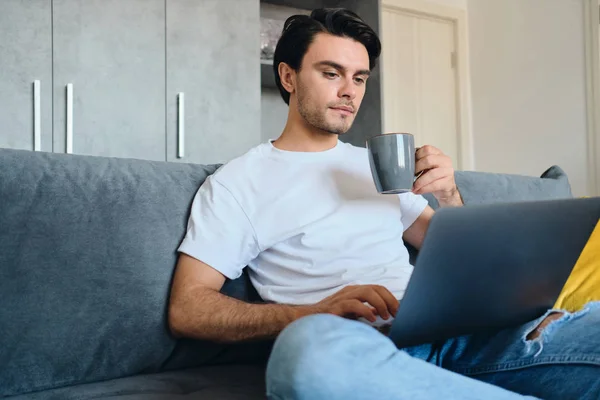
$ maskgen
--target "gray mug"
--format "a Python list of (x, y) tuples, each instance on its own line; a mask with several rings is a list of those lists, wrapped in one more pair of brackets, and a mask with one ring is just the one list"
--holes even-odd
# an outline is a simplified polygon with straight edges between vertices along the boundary
[(369, 138), (366, 143), (368, 151), (370, 166), (374, 182), (378, 192), (384, 194), (404, 193), (412, 190), (413, 184), (415, 180), (415, 153), (414, 136), (409, 133), (387, 133)]

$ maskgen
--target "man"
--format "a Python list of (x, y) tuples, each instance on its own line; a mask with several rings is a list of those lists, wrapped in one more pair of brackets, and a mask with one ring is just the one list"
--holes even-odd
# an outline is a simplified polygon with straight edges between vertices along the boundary
[[(499, 386), (521, 393), (545, 397), (589, 399), (600, 396), (600, 354), (598, 345), (600, 314), (588, 308), (579, 315), (564, 315), (569, 323), (553, 321), (553, 332), (539, 334), (547, 324), (563, 314), (554, 313), (520, 329), (504, 331), (489, 337), (461, 337), (438, 346), (427, 345), (400, 350), (383, 334), (372, 327), (391, 322), (413, 269), (402, 239), (419, 249), (433, 212), (421, 194), (432, 193), (443, 207), (463, 204), (455, 183), (451, 160), (434, 147), (426, 145), (417, 151), (416, 172), (426, 171), (415, 181), (413, 192), (399, 195), (378, 195), (371, 177), (366, 150), (340, 142), (338, 136), (348, 131), (361, 104), (369, 76), (381, 51), (377, 34), (354, 13), (341, 9), (320, 9), (307, 16), (289, 17), (275, 51), (276, 82), (289, 110), (287, 123), (279, 139), (261, 145), (225, 165), (207, 179), (196, 195), (173, 282), (169, 316), (170, 329), (177, 336), (228, 342), (262, 338), (277, 338), (267, 369), (267, 395), (274, 399), (438, 399), (513, 399), (522, 397)], [(248, 304), (218, 293), (226, 279), (238, 278), (246, 264), (250, 269), (251, 281), (267, 304)]]

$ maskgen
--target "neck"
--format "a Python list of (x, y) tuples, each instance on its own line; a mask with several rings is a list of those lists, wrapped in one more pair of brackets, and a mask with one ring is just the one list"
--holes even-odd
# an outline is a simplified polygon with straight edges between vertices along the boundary
[(287, 122), (282, 133), (273, 143), (274, 146), (282, 150), (304, 152), (316, 152), (328, 150), (336, 146), (338, 139), (338, 135), (317, 128), (309, 124), (301, 117), (292, 103), (290, 103)]

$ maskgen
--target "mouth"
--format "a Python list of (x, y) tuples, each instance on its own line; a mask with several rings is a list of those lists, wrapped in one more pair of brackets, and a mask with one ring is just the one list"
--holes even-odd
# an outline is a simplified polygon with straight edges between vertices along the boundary
[(352, 107), (346, 106), (339, 106), (335, 107), (331, 107), (331, 109), (340, 113), (343, 115), (348, 116), (354, 114), (354, 110)]

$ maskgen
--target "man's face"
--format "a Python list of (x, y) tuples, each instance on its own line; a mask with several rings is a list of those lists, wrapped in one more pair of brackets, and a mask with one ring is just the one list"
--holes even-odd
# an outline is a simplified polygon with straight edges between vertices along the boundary
[(296, 92), (298, 112), (305, 120), (309, 124), (328, 133), (337, 134), (343, 134), (349, 130), (357, 113), (365, 93), (366, 83), (369, 73), (369, 59), (367, 50), (362, 44), (352, 39), (321, 33), (316, 36), (304, 57), (297, 78)]

